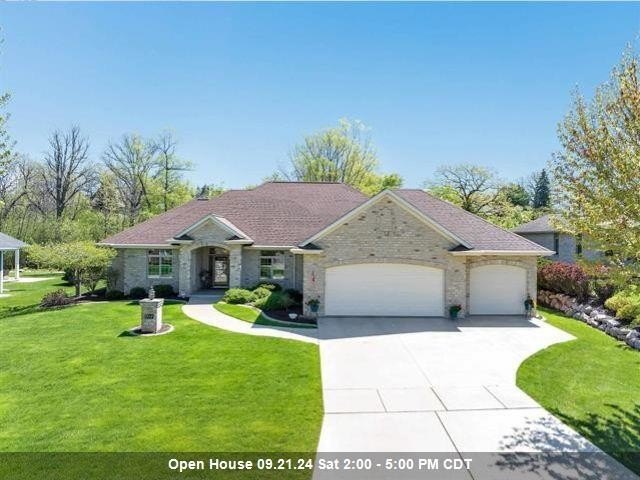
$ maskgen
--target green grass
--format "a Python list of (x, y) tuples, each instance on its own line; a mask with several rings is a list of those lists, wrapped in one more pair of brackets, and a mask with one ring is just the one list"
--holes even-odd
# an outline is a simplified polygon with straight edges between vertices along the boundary
[(20, 285), (12, 297), (0, 299), (0, 325), (1, 329), (0, 367), (0, 451), (205, 451), (212, 452), (289, 451), (315, 451), (322, 418), (322, 404), (318, 348), (314, 345), (288, 340), (241, 335), (213, 328), (189, 319), (181, 312), (181, 302), (165, 302), (164, 321), (175, 325), (175, 331), (167, 335), (152, 337), (129, 336), (127, 330), (139, 323), (139, 306), (132, 302), (86, 303), (58, 310), (40, 311), (37, 304), (45, 291), (58, 288), (59, 280)]
[(214, 304), (214, 308), (225, 314), (240, 320), (260, 325), (299, 328), (316, 328), (315, 325), (295, 324), (274, 321), (264, 316), (260, 310), (245, 305), (229, 304), (223, 301)]
[(21, 315), (36, 311), (38, 305), (43, 296), (46, 292), (59, 289), (63, 289), (70, 294), (74, 294), (74, 288), (61, 279), (61, 274), (48, 272), (27, 272), (22, 274), (22, 277), (32, 277), (51, 278), (50, 280), (28, 283), (10, 281), (5, 283), (5, 293), (10, 295), (7, 297), (0, 297), (0, 319), (17, 315)]
[(547, 322), (575, 336), (576, 340), (550, 346), (527, 359), (518, 369), (517, 384), (545, 408), (608, 453), (636, 472), (640, 474), (640, 352), (585, 324), (552, 311), (543, 309)]

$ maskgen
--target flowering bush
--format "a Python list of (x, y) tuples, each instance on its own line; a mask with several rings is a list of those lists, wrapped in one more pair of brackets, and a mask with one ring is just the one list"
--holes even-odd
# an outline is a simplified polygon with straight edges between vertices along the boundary
[(579, 265), (562, 262), (554, 262), (542, 265), (538, 270), (538, 286), (540, 289), (547, 290), (557, 293), (563, 293), (575, 297), (580, 300), (585, 300), (589, 294), (589, 277), (583, 268)]

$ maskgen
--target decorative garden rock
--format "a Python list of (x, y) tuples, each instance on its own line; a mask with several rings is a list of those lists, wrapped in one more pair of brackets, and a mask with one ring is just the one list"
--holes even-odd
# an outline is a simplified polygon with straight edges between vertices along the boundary
[(564, 294), (558, 294), (550, 291), (540, 290), (537, 297), (539, 305), (547, 306), (563, 312), (567, 316), (572, 317), (602, 331), (608, 335), (624, 342), (632, 348), (640, 350), (640, 328), (636, 329), (631, 329), (627, 327), (622, 327), (623, 323), (609, 314), (603, 307), (596, 306), (586, 303), (579, 303), (576, 299)]

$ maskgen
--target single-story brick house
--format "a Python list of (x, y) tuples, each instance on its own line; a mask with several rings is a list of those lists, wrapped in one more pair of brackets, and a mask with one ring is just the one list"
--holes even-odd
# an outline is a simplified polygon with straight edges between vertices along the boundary
[(118, 254), (113, 263), (118, 289), (128, 292), (132, 287), (171, 284), (183, 297), (204, 289), (250, 286), (264, 280), (303, 291), (304, 301), (319, 299), (321, 315), (372, 316), (378, 315), (445, 316), (450, 305), (461, 305), (463, 314), (517, 314), (523, 312), (526, 295), (536, 296), (536, 257), (553, 254), (550, 250), (417, 189), (386, 190), (370, 198), (347, 185), (338, 183), (268, 182), (253, 189), (228, 191), (213, 199), (197, 199), (105, 239), (101, 244), (117, 249)]
[(584, 246), (582, 237), (573, 235), (562, 231), (553, 225), (553, 214), (548, 214), (516, 227), (512, 231), (527, 239), (552, 251), (553, 253), (549, 258), (555, 261), (574, 263), (579, 256), (589, 260), (595, 260), (602, 257), (602, 253), (596, 250)]

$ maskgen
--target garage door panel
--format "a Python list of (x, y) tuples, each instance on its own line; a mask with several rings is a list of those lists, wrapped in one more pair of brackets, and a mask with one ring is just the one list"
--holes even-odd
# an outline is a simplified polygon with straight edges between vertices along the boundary
[(523, 314), (524, 302), (527, 293), (526, 284), (526, 270), (520, 267), (505, 265), (487, 265), (470, 269), (470, 313), (478, 315), (493, 314)]
[(326, 269), (325, 286), (325, 315), (362, 316), (442, 316), (444, 309), (444, 274), (442, 269), (413, 265), (379, 263), (381, 264), (361, 264), (333, 267)]

